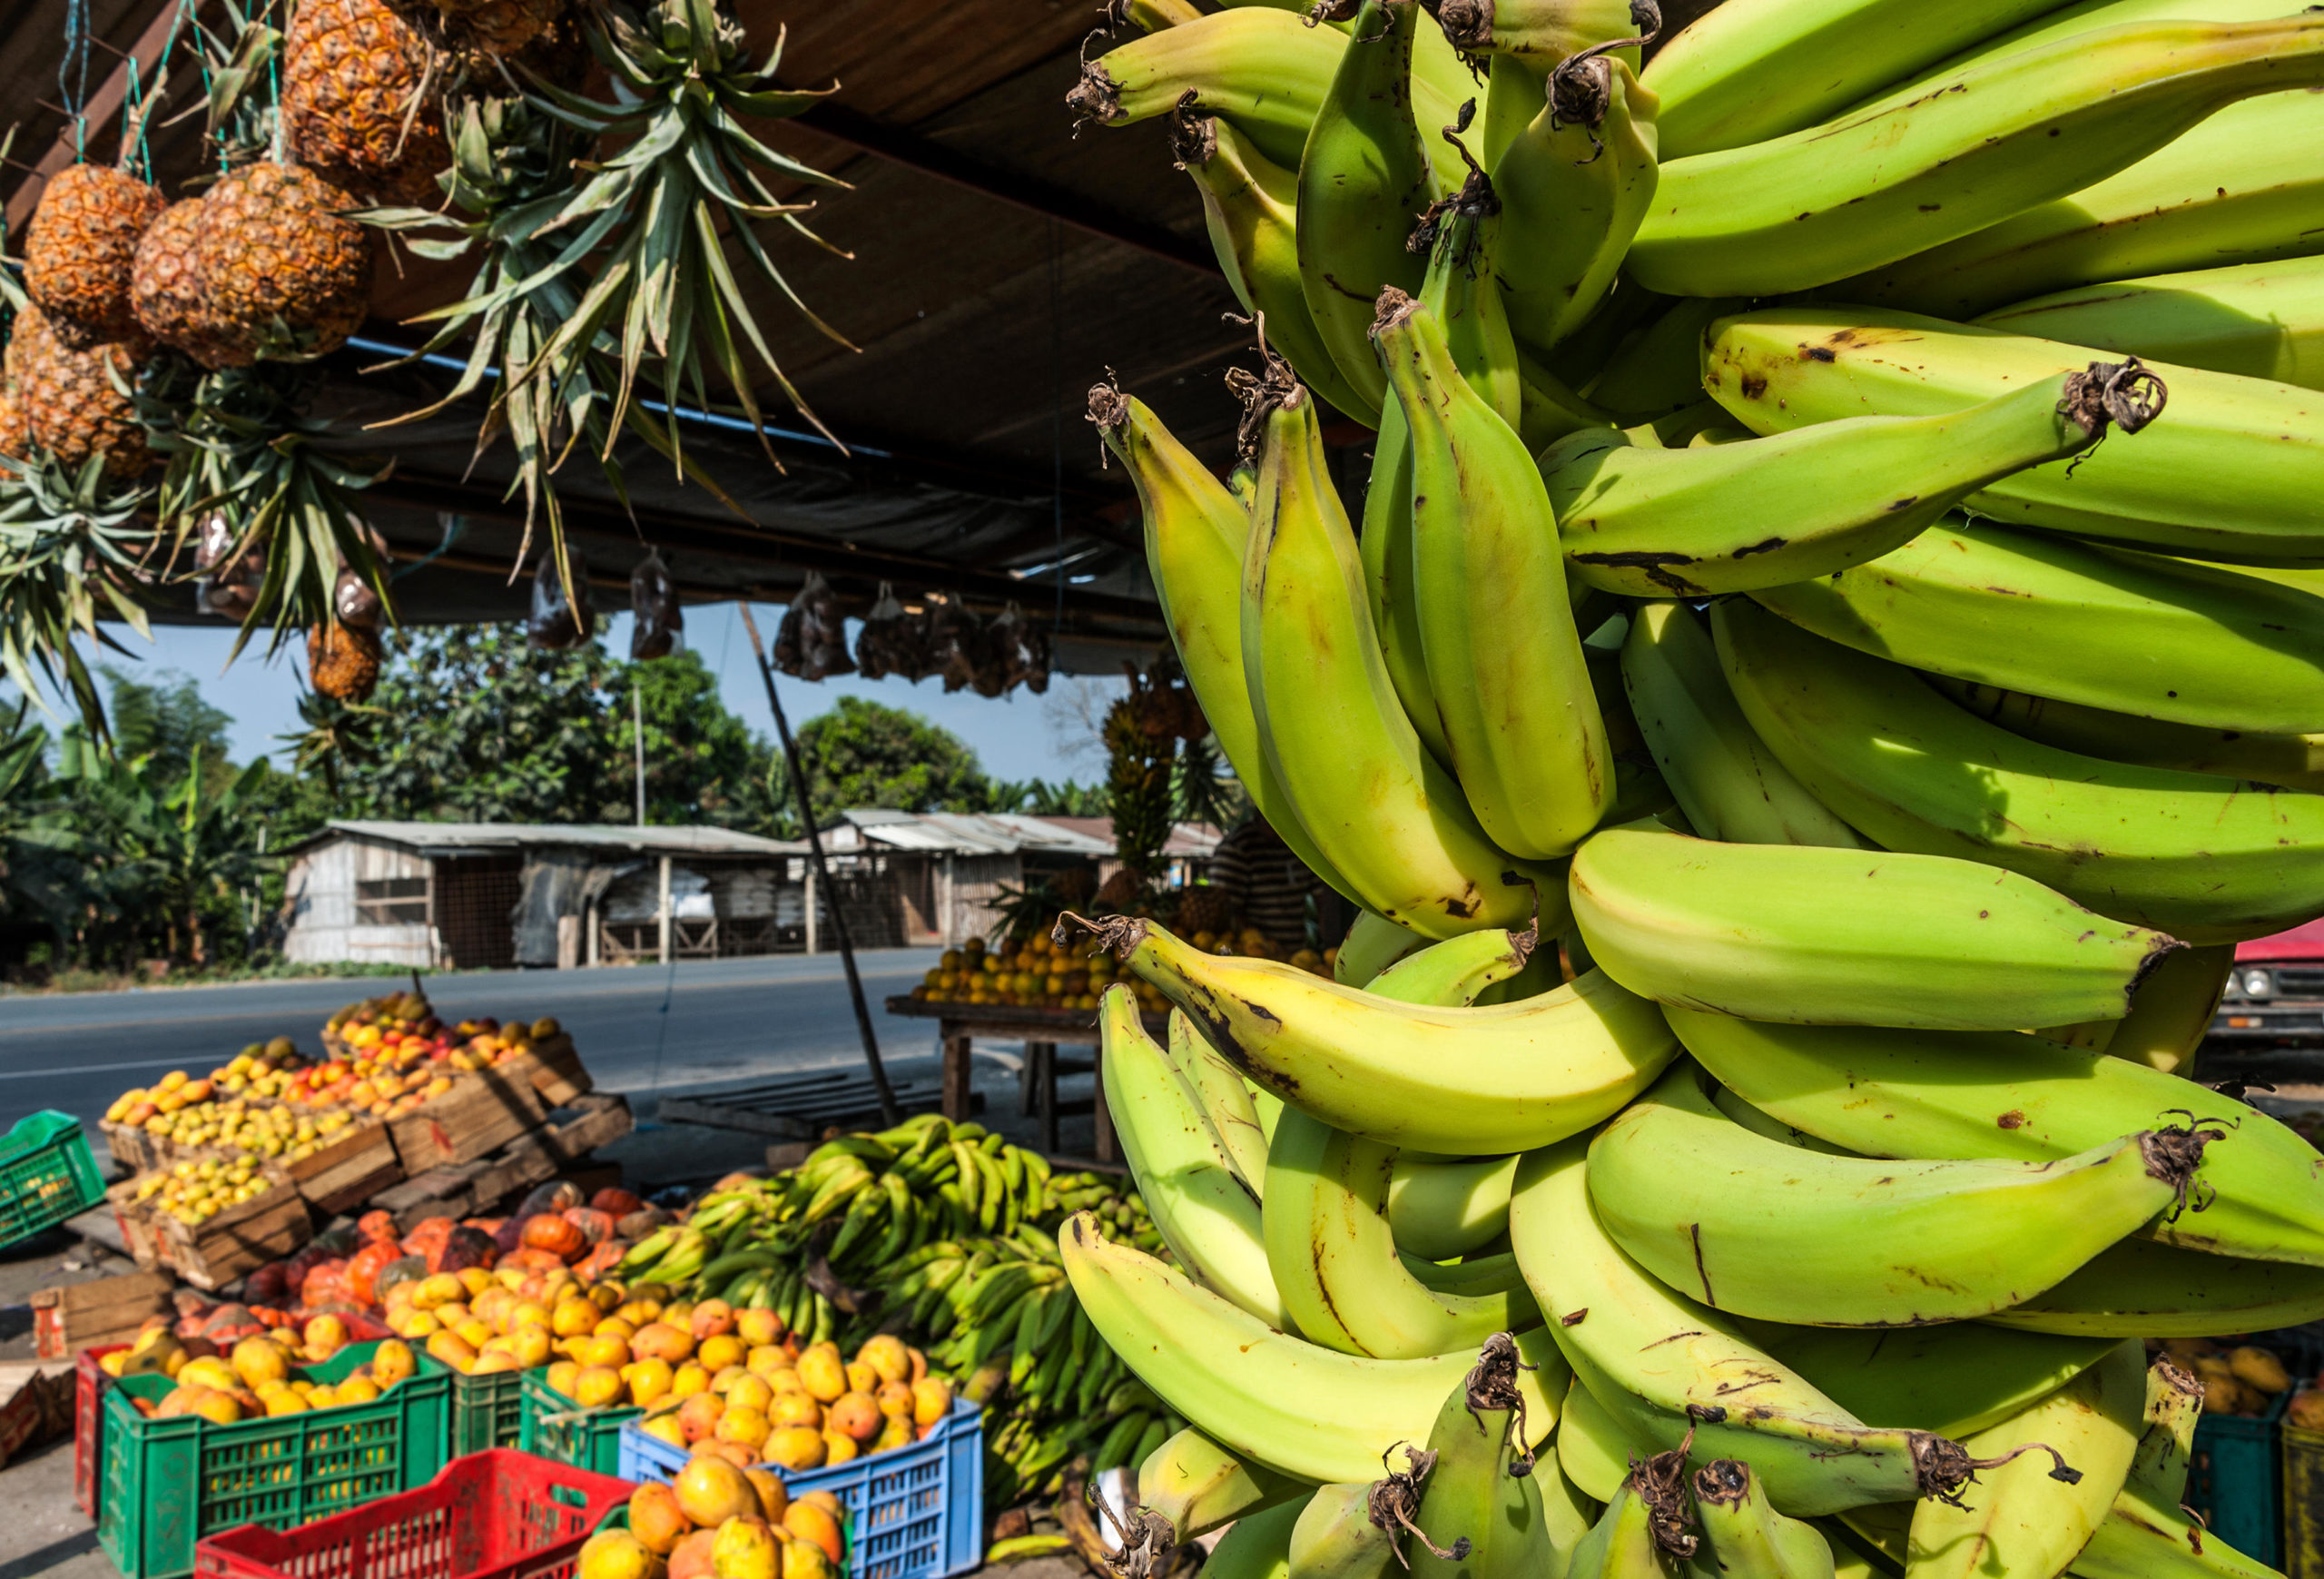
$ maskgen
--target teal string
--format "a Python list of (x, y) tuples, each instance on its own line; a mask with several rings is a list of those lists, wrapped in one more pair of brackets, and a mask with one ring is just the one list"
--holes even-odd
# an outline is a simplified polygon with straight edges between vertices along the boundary
[(57, 80), (61, 102), (74, 126), (76, 158), (85, 157), (85, 124), (82, 106), (85, 104), (89, 33), (87, 0), (66, 0), (64, 51), (58, 68)]

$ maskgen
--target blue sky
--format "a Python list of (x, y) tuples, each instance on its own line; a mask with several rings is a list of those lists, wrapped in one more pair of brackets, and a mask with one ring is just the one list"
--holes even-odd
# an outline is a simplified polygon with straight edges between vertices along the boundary
[[(986, 699), (966, 690), (947, 696), (936, 678), (914, 684), (896, 678), (867, 683), (850, 676), (812, 685), (778, 675), (783, 704), (794, 730), (808, 718), (830, 709), (841, 695), (855, 695), (918, 712), (972, 745), (990, 775), (1009, 780), (1078, 778), (1086, 784), (1103, 775), (1102, 758), (1078, 746), (1103, 704), (1120, 689), (1119, 680), (1054, 680), (1047, 697), (1017, 693), (1000, 699)], [(235, 718), (229, 737), (237, 761), (283, 749), (274, 736), (297, 731), (297, 663), (303, 664), (304, 640), (289, 641), (270, 665), (258, 638), (227, 668), (234, 631), (222, 621), (212, 627), (154, 627), (151, 646), (124, 627), (107, 627), (140, 661), (128, 665), (110, 652), (104, 658), (151, 680), (173, 668), (196, 679), (205, 698)], [(724, 703), (757, 732), (772, 739), (773, 722), (734, 606), (722, 604), (687, 607), (684, 637), (718, 676)], [(615, 654), (628, 651), (630, 618), (625, 612), (611, 619), (607, 645)], [(782, 612), (779, 607), (754, 606), (754, 615), (763, 637), (771, 642)]]

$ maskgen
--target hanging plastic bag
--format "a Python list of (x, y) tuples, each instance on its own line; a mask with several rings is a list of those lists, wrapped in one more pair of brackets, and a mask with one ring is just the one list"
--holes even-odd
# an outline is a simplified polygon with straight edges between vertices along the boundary
[(630, 580), (633, 623), (631, 655), (633, 661), (644, 661), (670, 656), (683, 629), (683, 613), (675, 583), (655, 548), (633, 570)]
[(203, 575), (198, 589), (198, 604), (203, 611), (238, 622), (247, 617), (254, 607), (266, 571), (266, 554), (262, 539), (254, 538), (242, 554), (228, 562), (238, 537), (234, 525), (223, 512), (212, 511), (203, 518), (196, 540), (195, 568)]
[(384, 617), (385, 607), (377, 590), (353, 568), (341, 565), (333, 590), (333, 611), (340, 625), (376, 632)]
[(975, 686), (982, 693), (978, 676), (994, 669), (990, 655), (990, 640), (984, 623), (962, 606), (954, 596), (932, 599), (929, 620), (929, 636), (931, 658), (948, 694)]
[(811, 682), (856, 671), (845, 643), (844, 617), (836, 595), (820, 572), (810, 572), (784, 614), (774, 642), (774, 665), (780, 671)]
[(1011, 689), (1020, 685), (1037, 696), (1046, 691), (1050, 671), (1050, 645), (1048, 632), (1030, 620), (1014, 601), (991, 624), (991, 639), (1002, 670), (1003, 689)]
[(566, 650), (583, 645), (594, 633), (595, 615), (589, 604), (586, 559), (576, 551), (568, 551), (565, 558), (578, 604), (568, 602), (555, 556), (544, 555), (534, 577), (527, 636), (531, 646), (543, 650)]
[(911, 615), (895, 594), (891, 585), (882, 581), (875, 606), (864, 617), (855, 649), (857, 671), (870, 680), (894, 674), (916, 682), (930, 671), (925, 623)]

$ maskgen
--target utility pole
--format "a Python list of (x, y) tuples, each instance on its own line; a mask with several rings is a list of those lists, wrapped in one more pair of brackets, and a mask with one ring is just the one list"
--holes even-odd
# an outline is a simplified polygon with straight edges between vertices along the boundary
[(793, 795), (809, 845), (811, 868), (831, 905), (832, 926), (841, 952), (862, 1042), (884, 1125), (900, 1124), (902, 1116), (885, 1071), (852, 948), (840, 893), (832, 883), (822, 841), (812, 811), (807, 781), (778, 696), (773, 670), (768, 659), (747, 600), (736, 603), (766, 690)]
[(635, 822), (642, 828), (646, 823), (645, 779), (645, 755), (643, 746), (642, 707), (642, 688), (636, 682), (637, 666), (632, 665), (635, 765)]

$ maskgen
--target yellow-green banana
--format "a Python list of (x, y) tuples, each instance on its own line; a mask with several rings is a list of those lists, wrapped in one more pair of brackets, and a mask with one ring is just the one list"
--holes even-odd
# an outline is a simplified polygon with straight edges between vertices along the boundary
[(1504, 207), (1499, 272), (1512, 331), (1519, 340), (1541, 352), (1551, 350), (1575, 332), (1603, 301), (1655, 196), (1658, 178), (1657, 101), (1627, 64), (1601, 44), (1565, 59), (1549, 74), (1545, 104), (1493, 163), (1492, 174)]
[(2181, 1502), (2194, 1452), (2194, 1433), (2201, 1413), (2204, 1391), (2201, 1382), (2168, 1354), (2156, 1356), (2147, 1371), (2145, 1419), (2124, 1486), (2149, 1494), (2170, 1506)]
[(2298, 16), (2266, 22), (2215, 25), (2160, 21), (2102, 29), (1967, 67), (1915, 100), (1759, 143), (1665, 162), (1656, 196), (1624, 266), (1648, 290), (1690, 295), (1768, 294), (1807, 289), (1884, 266), (2076, 192), (2137, 162), (2238, 98), (2324, 81), (2324, 17)]
[(1108, 381), (1091, 389), (1088, 412), (1108, 449), (1122, 461), (1138, 492), (1148, 568), (1181, 665), (1210, 729), (1254, 806), (1306, 866), (1344, 893), (1351, 890), (1331, 868), (1299, 824), (1265, 755), (1246, 680), (1241, 641), (1241, 582), (1251, 523), (1247, 510), (1167, 429), (1148, 408)]
[[(1409, 244), (1425, 249), (1428, 263), (1417, 297), (1442, 328), (1453, 365), (1478, 397), (1514, 429), (1522, 422), (1524, 373), (1494, 268), (1500, 255), (1503, 205), (1482, 168), (1472, 167), (1453, 194), (1430, 206)], [(1465, 144), (1455, 138), (1452, 145), (1465, 154)]]
[(1167, 1052), (1170, 1065), (1187, 1087), (1211, 1131), (1243, 1182), (1256, 1194), (1263, 1181), (1267, 1147), (1249, 1087), (1181, 1012), (1175, 1011), (1169, 1015)]
[(1375, 298), (1385, 285), (1417, 291), (1426, 265), (1406, 244), (1413, 225), (1434, 194), (1433, 172), (1411, 93), (1413, 47), (1420, 11), (1416, 0), (1365, 0), (1306, 142), (1298, 168), (1297, 251), (1305, 298), (1321, 337), (1348, 384), (1364, 402), (1364, 419), (1372, 419), (1385, 395), (1384, 380), (1367, 339)]
[[(2305, 90), (2265, 94), (2230, 105), (2116, 174), (1973, 233), (1831, 286), (1832, 296), (1963, 320), (2040, 293), (2083, 288), (2137, 276), (2302, 255), (2324, 247), (2308, 221), (2324, 197), (2324, 175), (2301, 153), (2324, 134), (2324, 97)], [(2027, 326), (2014, 332), (2047, 333)]]
[(2122, 1016), (2137, 984), (2161, 955), (2183, 945), (2158, 932), (2107, 922), (2037, 883), (1998, 868), (1948, 857), (1803, 846), (1725, 844), (1689, 837), (1648, 821), (1604, 830), (1587, 840), (1573, 860), (1569, 885), (1576, 921), (1596, 964), (1630, 990), (1664, 1003), (1761, 1020), (1809, 1024), (1881, 1024), (1943, 1029), (2005, 1029)]
[(2324, 1267), (2201, 1253), (2134, 1238), (2117, 1245), (2048, 1292), (1986, 1319), (2000, 1325), (2034, 1332), (2118, 1337), (2189, 1337), (2272, 1329), (2324, 1318)]
[(1373, 1516), (1376, 1481), (1331, 1484), (1317, 1487), (1306, 1502), (1293, 1532), (1289, 1551), (1290, 1579), (1384, 1579), (1392, 1561), (1399, 1558), (1403, 1529), (1393, 1523), (1386, 1528)]
[(1295, 967), (1267, 961), (1205, 955), (1150, 922), (1108, 917), (1090, 924), (1130, 968), (1161, 989), (1245, 1076), (1337, 1129), (1390, 1144), (1454, 1155), (1514, 1152), (1579, 1132), (1612, 1113), (1653, 1081), (1674, 1052), (1675, 1040), (1656, 1007), (1594, 972), (1556, 992), (1502, 1007), (1458, 1009), (1409, 1005), (1324, 981)]
[(1407, 1555), (1418, 1579), (1513, 1579), (1561, 1572), (1590, 1525), (1550, 1461), (1535, 1462), (1520, 1439), (1524, 1434), (1517, 1379), (1517, 1349), (1508, 1334), (1487, 1338), (1472, 1371), (1452, 1390), (1440, 1410), (1427, 1444), (1434, 1461), (1423, 1490), (1416, 1522), (1433, 1544), (1413, 1544)]
[(2324, 790), (2324, 734), (2251, 733), (2170, 723), (1934, 676), (1936, 686), (1965, 707), (2016, 734), (2088, 755), (2311, 791)]
[(1451, 1007), (1469, 1007), (1487, 988), (1517, 976), (1533, 957), (1539, 939), (1535, 930), (1520, 933), (1493, 929), (1464, 934), (1433, 944), (1394, 962), (1366, 983), (1364, 991), (1406, 1003)]
[(1686, 604), (1658, 600), (1635, 608), (1622, 647), (1622, 676), (1634, 717), (1662, 777), (1694, 831), (1707, 838), (1736, 844), (1786, 844), (1862, 847), (1864, 839), (1809, 793), (1758, 739), (1735, 703), (1709, 632)]
[(1896, 79), (2053, 7), (2053, 0), (1960, 0), (1939, 5), (1907, 0), (1726, 0), (1665, 43), (1645, 73), (1647, 84), (1665, 99), (1663, 134), (1669, 157), (1694, 155), (1764, 141), (1815, 125)]
[(1428, 1260), (1442, 1261), (1472, 1254), (1505, 1233), (1510, 1193), (1519, 1159), (1512, 1156), (1451, 1161), (1418, 1161), (1400, 1156), (1395, 1165), (1389, 1190), (1388, 1220), (1399, 1249)]
[[(2158, 364), (2170, 392), (2167, 414), (2132, 442), (2111, 442), (2074, 460), (2021, 470), (1971, 497), (1966, 505), (1982, 516), (2204, 558), (2287, 564), (2324, 560), (2324, 539), (2312, 502), (2324, 495), (2324, 419), (2311, 392), (2249, 379)], [(1874, 308), (1809, 306), (1769, 309), (1718, 321), (1709, 332), (1704, 377), (1711, 395), (1754, 432), (1768, 433), (1863, 414), (1914, 415), (1955, 410), (2034, 380), (2106, 360), (2083, 348)]]
[(2172, 1074), (2188, 1066), (2209, 1031), (2234, 964), (2234, 947), (2229, 943), (2179, 951), (2168, 956), (2142, 987), (2130, 1014), (2122, 1020), (2045, 1030), (2044, 1035)]
[[(1623, 1480), (1596, 1523), (1575, 1547), (1567, 1570), (1568, 1579), (1666, 1579), (1673, 1565), (1671, 1558), (1692, 1551), (1694, 1539), (1683, 1534), (1683, 1509), (1666, 1509), (1647, 1498), (1633, 1474)], [(1664, 1544), (1659, 1532), (1668, 1527), (1680, 1550), (1674, 1554)], [(1681, 1501), (1685, 1495), (1682, 1487), (1675, 1494)]]
[(1263, 1215), (1265, 1258), (1285, 1309), (1302, 1335), (1328, 1347), (1389, 1359), (1416, 1358), (1476, 1346), (1492, 1333), (1539, 1324), (1540, 1316), (1523, 1289), (1476, 1296), (1440, 1294), (1418, 1281), (1399, 1259), (1386, 1212), (1395, 1149), (1356, 1138), (1287, 1107), (1271, 1140)]
[(1749, 1340), (1729, 1319), (1669, 1289), (1632, 1261), (1604, 1230), (1589, 1202), (1586, 1138), (1578, 1137), (1532, 1153), (1521, 1165), (1512, 1202), (1510, 1238), (1559, 1348), (1622, 1437), (1666, 1451), (1688, 1442), (1691, 1464), (1733, 1456), (1753, 1465), (1775, 1505), (1797, 1518), (1959, 1486), (1969, 1470), (1956, 1445), (1926, 1432), (1867, 1426)]
[[(1059, 1233), (1061, 1256), (1081, 1308), (1124, 1363), (1169, 1406), (1230, 1450), (1284, 1473), (1317, 1482), (1353, 1482), (1380, 1468), (1383, 1454), (1397, 1443), (1423, 1440), (1445, 1395), (1469, 1369), (1474, 1357), (1467, 1352), (1414, 1360), (1385, 1361), (1348, 1356), (1285, 1336), (1140, 1251), (1104, 1240), (1095, 1216), (1085, 1212), (1068, 1219)], [(1537, 1330), (1518, 1339), (1522, 1359), (1545, 1368), (1521, 1373), (1530, 1447), (1551, 1430), (1566, 1378), (1554, 1345)]]
[(1860, 1419), (1928, 1430), (1958, 1440), (2005, 1419), (2046, 1396), (2115, 1349), (2116, 1339), (2003, 1330), (1984, 1324), (1942, 1324), (1900, 1330), (1789, 1327), (1746, 1322), (1745, 1328), (1772, 1354)]
[(1429, 943), (1429, 939), (1367, 911), (1360, 911), (1334, 958), (1334, 977), (1343, 984), (1362, 987), (1401, 959)]
[(1723, 1458), (1704, 1466), (1690, 1480), (1700, 1544), (1689, 1571), (1701, 1579), (1835, 1579), (1834, 1555), (1827, 1541), (1811, 1524), (1789, 1518), (1774, 1509), (1748, 1464)]
[(1631, 1460), (1652, 1453), (1651, 1446), (1628, 1438), (1608, 1411), (1578, 1378), (1569, 1387), (1553, 1445), (1561, 1474), (1581, 1493), (1598, 1503), (1610, 1502), (1628, 1475)]
[(1539, 463), (1571, 573), (1590, 585), (1635, 597), (1695, 597), (1780, 587), (1857, 567), (1910, 542), (1966, 497), (2015, 472), (2085, 451), (2105, 436), (2111, 423), (2102, 408), (2075, 398), (2099, 376), (2093, 371), (2063, 375), (1944, 416), (1842, 419), (1761, 438), (1669, 449), (1637, 443), (1630, 430), (1580, 431), (1542, 451)]
[(1269, 348), (1287, 360), (1302, 381), (1342, 412), (1368, 422), (1377, 409), (1347, 382), (1326, 349), (1307, 306), (1299, 274), (1296, 239), (1296, 173), (1267, 158), (1247, 136), (1220, 118), (1174, 110), (1169, 122), (1173, 151), (1201, 192), (1207, 231), (1216, 256), (1238, 300), (1259, 325)]
[(2324, 1264), (2324, 1206), (2312, 1186), (2317, 1153), (2294, 1130), (2256, 1109), (2147, 1065), (2011, 1031), (1965, 1032), (1773, 1024), (1666, 1006), (1666, 1015), (1698, 1062), (1752, 1106), (1793, 1127), (1869, 1156), (2056, 1160), (2126, 1135), (2183, 1121), (2190, 1111), (2223, 1134), (2205, 1148), (2196, 1176), (2198, 1209), (2178, 1213), (2142, 1230), (2162, 1241), (2220, 1255)]
[(1970, 1319), (2007, 1308), (2057, 1283), (2182, 1197), (2204, 1141), (2183, 1130), (2130, 1134), (2060, 1161), (1890, 1160), (1817, 1155), (1764, 1138), (1733, 1121), (1709, 1100), (1702, 1069), (1687, 1060), (1601, 1130), (1590, 1147), (1587, 1180), (1595, 1217), (1623, 1250), (1664, 1283), (1723, 1313), (1793, 1324), (1886, 1327)]
[(2043, 1399), (2017, 1415), (1967, 1438), (1964, 1445), (1974, 1458), (1991, 1463), (1957, 1504), (1932, 1498), (1915, 1506), (1909, 1535), (1907, 1570), (1918, 1579), (1967, 1579), (1974, 1574), (2057, 1574), (2064, 1571), (2109, 1515), (2127, 1474), (2142, 1420), (2145, 1385), (2142, 1347), (2132, 1339)]
[(1737, 599), (1713, 610), (1714, 636), (1737, 700), (1760, 738), (1817, 797), (1886, 849), (1976, 860), (2024, 874), (2101, 913), (2201, 943), (2270, 935), (2324, 913), (2324, 799), (2181, 773), (2109, 763), (2024, 739), (1961, 709), (1908, 669), (1827, 642), (1750, 602)]
[(1301, 828), (1367, 909), (1430, 936), (1445, 937), (1482, 926), (1522, 924), (1531, 907), (1524, 889), (1502, 881), (1511, 864), (1479, 829), (1456, 782), (1425, 754), (1388, 681), (1364, 594), (1353, 532), (1324, 455), (1315, 400), (1302, 386), (1289, 382), (1253, 392), (1265, 432), (1242, 589), (1242, 656), (1265, 762)]
[(2219, 730), (2290, 734), (2324, 725), (2324, 597), (2233, 571), (1954, 517), (1874, 562), (1811, 581), (1764, 589), (1754, 599), (1808, 632), (1913, 668), (2123, 714)]
[(1464, 54), (1510, 59), (1525, 67), (1537, 80), (1579, 53), (1610, 46), (1630, 50), (1633, 67), (1639, 35), (1659, 32), (1659, 13), (1650, 0), (1436, 0), (1429, 5), (1451, 44)]
[(1175, 1541), (1185, 1543), (1236, 1520), (1296, 1498), (1307, 1489), (1300, 1483), (1236, 1455), (1190, 1426), (1167, 1439), (1137, 1467), (1137, 1501), (1141, 1507), (1169, 1521)]
[[(1709, 324), (1744, 310), (1749, 303), (1738, 298), (1679, 299), (1633, 331), (1603, 359), (1602, 369), (1582, 387), (1593, 405), (1619, 414), (1626, 426), (1685, 419), (1677, 414), (1707, 406), (1701, 367), (1704, 335)], [(1719, 415), (1713, 406), (1709, 416)]]
[(1290, 1543), (1303, 1504), (1295, 1499), (1236, 1521), (1208, 1554), (1202, 1566), (1216, 1579), (1288, 1579)]
[[(2203, 369), (2313, 389), (2324, 389), (2324, 255), (2143, 276), (2061, 291), (1984, 313), (1975, 321), (2008, 333), (2041, 337)], [(2300, 94), (2324, 106), (2324, 94)]]
[(1080, 80), (1066, 99), (1079, 123), (1126, 124), (1169, 114), (1192, 95), (1191, 110), (1227, 120), (1248, 137), (1265, 156), (1285, 168), (1297, 168), (1313, 122), (1327, 93), (1348, 38), (1334, 29), (1309, 25), (1302, 15), (1262, 5), (1219, 11), (1128, 42), (1084, 64)]
[(2281, 0), (2076, 0), (2062, 6), (2047, 6), (2017, 25), (1989, 31), (1949, 57), (1889, 82), (1830, 118), (1840, 119), (1859, 111), (1909, 101), (1936, 84), (1951, 80), (1968, 67), (2108, 27), (2161, 20), (2234, 23), (2269, 20), (2287, 15)]
[(1411, 472), (1411, 578), (1422, 650), (1452, 766), (1486, 834), (1513, 854), (1547, 860), (1569, 853), (1611, 804), (1614, 785), (1610, 754), (1575, 630), (1553, 518), (1530, 456), (1511, 425), (1471, 387), (1452, 361), (1442, 321), (1423, 302), (1384, 292), (1374, 335), (1407, 430)]
[(1256, 1191), (1245, 1180), (1164, 1051), (1142, 1029), (1135, 998), (1126, 987), (1109, 987), (1099, 1006), (1100, 1071), (1107, 1107), (1153, 1221), (1176, 1258), (1209, 1288), (1274, 1327), (1287, 1327), (1286, 1307), (1270, 1274)]
[(2232, 1548), (2169, 1500), (2126, 1488), (2068, 1570), (2074, 1579), (2282, 1579), (2278, 1572)]

